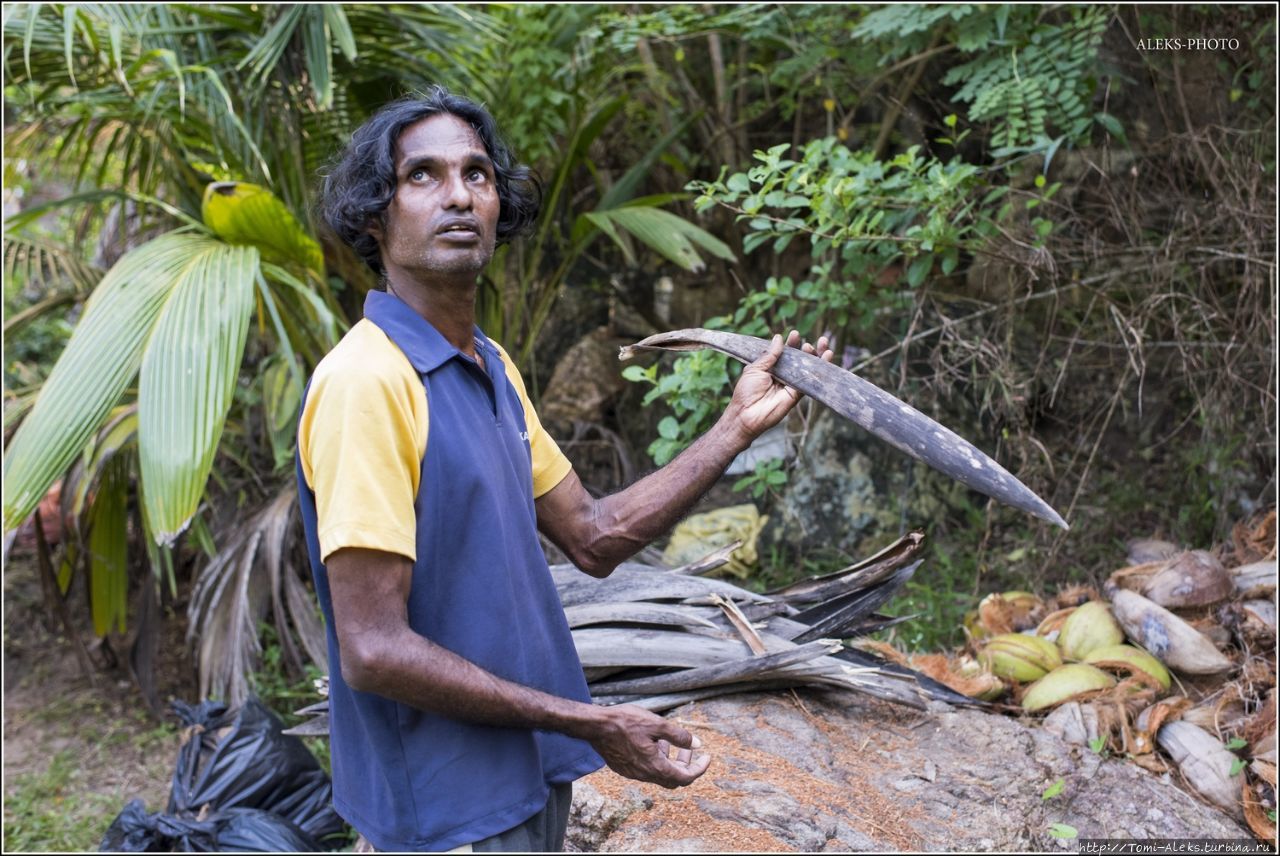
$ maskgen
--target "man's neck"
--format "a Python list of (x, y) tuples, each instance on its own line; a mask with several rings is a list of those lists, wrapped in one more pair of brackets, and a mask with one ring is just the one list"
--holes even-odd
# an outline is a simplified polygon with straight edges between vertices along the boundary
[(402, 275), (394, 275), (389, 272), (385, 282), (389, 292), (405, 303), (433, 326), (450, 343), (469, 356), (475, 358), (475, 303), (477, 284), (474, 277), (454, 279), (439, 279), (426, 284)]

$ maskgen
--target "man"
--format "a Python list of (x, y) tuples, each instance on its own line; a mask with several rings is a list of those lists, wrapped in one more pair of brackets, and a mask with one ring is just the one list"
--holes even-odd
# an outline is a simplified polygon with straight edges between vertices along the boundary
[(789, 412), (800, 396), (766, 373), (782, 350), (779, 336), (767, 356), (745, 370), (718, 424), (670, 465), (610, 498), (592, 499), (537, 419), (511, 360), (473, 323), (476, 282), (498, 243), (520, 233), (537, 218), (538, 187), (500, 140), (493, 119), (478, 105), (437, 88), (424, 98), (396, 101), (360, 128), (325, 184), (322, 205), (326, 221), (381, 274), (386, 290), (369, 293), (364, 316), (317, 368), (308, 390), (299, 429), (299, 493), (312, 566), (328, 632), (334, 801), (337, 809), (377, 850), (560, 850), (574, 780), (606, 764), (622, 775), (675, 788), (693, 782), (710, 764), (690, 732), (638, 707), (593, 707), (537, 534), (539, 528), (585, 572), (600, 577), (670, 528), (715, 481), (737, 453)]

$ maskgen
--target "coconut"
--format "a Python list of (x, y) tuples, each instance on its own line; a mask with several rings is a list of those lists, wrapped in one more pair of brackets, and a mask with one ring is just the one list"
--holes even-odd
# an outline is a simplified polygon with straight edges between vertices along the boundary
[(1177, 616), (1138, 594), (1120, 589), (1113, 597), (1112, 611), (1129, 638), (1137, 643), (1166, 665), (1178, 671), (1194, 675), (1218, 674), (1235, 668), (1233, 662), (1218, 651), (1211, 641)]
[(1232, 580), (1223, 565), (1213, 554), (1200, 550), (1182, 552), (1170, 560), (1143, 582), (1140, 593), (1159, 605), (1172, 609), (1210, 605), (1231, 596), (1234, 590)]
[(1170, 687), (1171, 677), (1168, 671), (1159, 661), (1148, 653), (1130, 645), (1117, 644), (1095, 648), (1084, 658), (1084, 662), (1105, 669), (1117, 669), (1125, 671), (1145, 683), (1156, 685), (1165, 690)]
[(1062, 664), (1057, 647), (1050, 641), (1034, 636), (1018, 633), (1010, 633), (993, 637), (982, 650), (979, 660), (990, 672), (999, 677), (1025, 682), (1037, 680)]
[(1116, 683), (1114, 678), (1096, 667), (1084, 664), (1071, 664), (1058, 667), (1030, 686), (1022, 698), (1022, 705), (1025, 711), (1034, 711), (1057, 705), (1088, 692), (1109, 689)]
[(1105, 604), (1098, 601), (1092, 601), (1079, 606), (1063, 623), (1057, 642), (1064, 658), (1070, 660), (1083, 660), (1093, 649), (1121, 644), (1124, 639), (1124, 633)]
[(1160, 746), (1177, 764), (1188, 783), (1201, 795), (1238, 819), (1242, 818), (1240, 795), (1244, 780), (1242, 772), (1232, 775), (1231, 770), (1237, 759), (1222, 743), (1203, 729), (1183, 719), (1163, 725), (1156, 736)]

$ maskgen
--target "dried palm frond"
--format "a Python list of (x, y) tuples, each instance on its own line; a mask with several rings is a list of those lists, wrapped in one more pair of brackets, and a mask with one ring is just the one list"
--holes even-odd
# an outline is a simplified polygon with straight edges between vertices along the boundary
[[(726, 582), (631, 562), (603, 580), (588, 577), (569, 564), (551, 567), (594, 702), (603, 705), (627, 703), (658, 711), (722, 694), (816, 686), (853, 691), (921, 709), (931, 700), (970, 705), (983, 704), (905, 666), (842, 644), (838, 639), (861, 635), (904, 619), (887, 618), (874, 612), (906, 584), (918, 566), (924, 535), (915, 531), (869, 559), (832, 574), (813, 578), (760, 595)], [(316, 717), (291, 733), (314, 734), (327, 732), (327, 704), (323, 702), (298, 712)]]
[(290, 551), (290, 531), (295, 522), (296, 490), (290, 486), (233, 533), (209, 564), (200, 571), (193, 587), (187, 641), (195, 646), (200, 679), (200, 696), (222, 698), (234, 707), (250, 694), (249, 678), (260, 654), (259, 624), (271, 610), (285, 656), (299, 671), (303, 667), (299, 646), (313, 662), (326, 667), (327, 653), (323, 630), (312, 596), (301, 580)]

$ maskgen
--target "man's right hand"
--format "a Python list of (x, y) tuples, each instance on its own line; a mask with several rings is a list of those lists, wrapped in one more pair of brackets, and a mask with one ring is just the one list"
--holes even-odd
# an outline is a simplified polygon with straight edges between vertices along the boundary
[[(655, 783), (667, 788), (674, 788), (689, 785), (705, 772), (712, 760), (708, 754), (693, 755), (701, 745), (700, 741), (687, 730), (640, 707), (628, 704), (598, 709), (601, 715), (588, 740), (613, 771), (628, 778)], [(671, 748), (677, 749), (672, 757)]]

